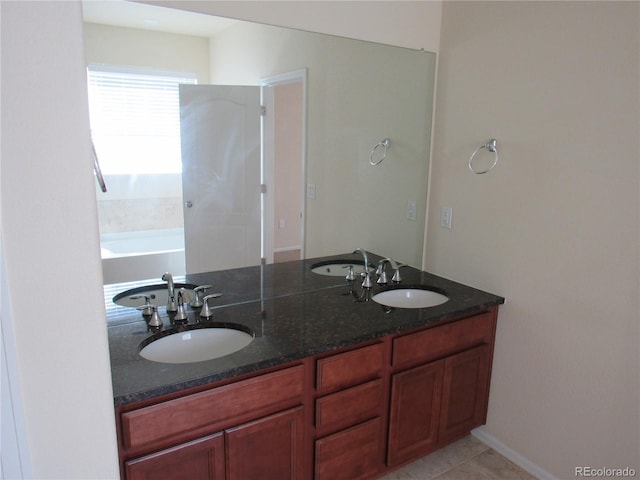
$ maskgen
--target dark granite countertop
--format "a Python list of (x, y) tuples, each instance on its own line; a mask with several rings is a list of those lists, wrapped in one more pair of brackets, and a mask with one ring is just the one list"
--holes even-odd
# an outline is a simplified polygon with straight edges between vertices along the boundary
[[(151, 335), (140, 313), (133, 308), (117, 307), (111, 302), (112, 294), (131, 287), (127, 284), (104, 287), (115, 407), (120, 406), (257, 371), (306, 357), (470, 314), (504, 303), (504, 298), (409, 267), (401, 268), (403, 280), (400, 286), (424, 285), (445, 293), (450, 300), (438, 306), (421, 309), (386, 309), (372, 301), (357, 304), (348, 294), (344, 278), (311, 273), (311, 266), (319, 262), (336, 259), (357, 260), (363, 258), (355, 255), (337, 255), (329, 257), (185, 276), (177, 280), (198, 285), (212, 284), (211, 292), (222, 292), (224, 296), (209, 303), (213, 310), (212, 323), (239, 323), (255, 332), (255, 339), (242, 350), (218, 359), (186, 364), (168, 364), (149, 361), (138, 356), (139, 344)], [(159, 308), (166, 330), (172, 327), (163, 308)], [(190, 325), (196, 322), (197, 314), (187, 307)], [(376, 262), (381, 258), (371, 253), (369, 261)], [(375, 285), (374, 293), (381, 289)]]

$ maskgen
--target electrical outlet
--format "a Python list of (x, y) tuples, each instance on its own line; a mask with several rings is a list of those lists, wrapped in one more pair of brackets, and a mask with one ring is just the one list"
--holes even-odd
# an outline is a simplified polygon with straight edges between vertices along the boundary
[(284, 229), (285, 227), (285, 219), (279, 219), (279, 227), (280, 229)]
[(451, 230), (452, 228), (452, 208), (450, 207), (442, 207), (441, 209), (440, 222), (440, 226), (447, 229)]
[(410, 221), (416, 221), (416, 217), (417, 213), (416, 214), (417, 208), (416, 203), (417, 202), (409, 200), (407, 204), (407, 219)]
[(315, 199), (316, 197), (316, 185), (311, 183), (307, 184), (307, 198), (311, 199)]

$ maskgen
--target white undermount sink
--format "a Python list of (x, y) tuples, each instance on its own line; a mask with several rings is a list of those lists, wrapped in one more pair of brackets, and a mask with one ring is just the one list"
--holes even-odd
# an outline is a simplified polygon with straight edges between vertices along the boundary
[(218, 327), (191, 329), (170, 334), (153, 341), (142, 348), (139, 353), (145, 359), (156, 362), (174, 364), (200, 362), (222, 357), (238, 351), (250, 344), (255, 337), (253, 333), (238, 328)]
[[(319, 275), (345, 277), (348, 274), (350, 265), (352, 267), (354, 274), (359, 275), (364, 272), (364, 262), (356, 260), (334, 260), (330, 261), (326, 261), (317, 263), (311, 266), (311, 271)], [(369, 271), (371, 272), (375, 269), (369, 266)]]
[(378, 293), (372, 296), (372, 300), (384, 306), (396, 308), (425, 308), (440, 305), (450, 300), (446, 295), (429, 289), (419, 288), (397, 288)]

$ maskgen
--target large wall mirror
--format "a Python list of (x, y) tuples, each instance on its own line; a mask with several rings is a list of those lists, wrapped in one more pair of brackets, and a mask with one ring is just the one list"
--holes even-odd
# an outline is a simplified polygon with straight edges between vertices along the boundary
[[(255, 265), (265, 258), (270, 262), (346, 253), (360, 247), (414, 266), (421, 267), (427, 193), (435, 61), (433, 53), (199, 14), (130, 2), (92, 1), (84, 3), (85, 54), (90, 77), (89, 86), (93, 138), (107, 186), (106, 194), (96, 186), (101, 234), (105, 284), (159, 277), (165, 271), (179, 274)], [(159, 127), (141, 112), (129, 122), (110, 119), (116, 126), (106, 127), (114, 102), (135, 110), (140, 89), (148, 88), (144, 96), (167, 88), (152, 85), (155, 81), (180, 83), (172, 95), (173, 120)], [(150, 147), (136, 142), (147, 135), (154, 136)], [(132, 99), (123, 94), (126, 89), (134, 91)], [(152, 107), (164, 113), (165, 106)], [(153, 127), (165, 133), (148, 132)]]

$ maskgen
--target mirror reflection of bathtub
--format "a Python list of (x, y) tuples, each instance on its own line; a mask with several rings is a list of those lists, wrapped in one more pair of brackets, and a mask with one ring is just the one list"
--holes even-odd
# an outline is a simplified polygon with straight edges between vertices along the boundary
[(142, 279), (154, 279), (164, 272), (168, 271), (175, 275), (185, 275), (184, 233), (182, 228), (149, 230), (129, 232), (100, 234), (104, 284), (108, 284), (125, 282)]

